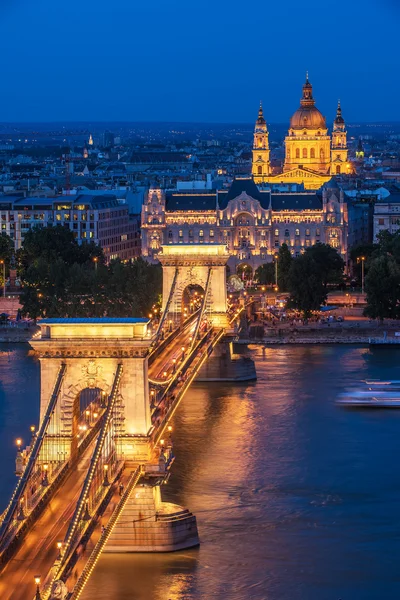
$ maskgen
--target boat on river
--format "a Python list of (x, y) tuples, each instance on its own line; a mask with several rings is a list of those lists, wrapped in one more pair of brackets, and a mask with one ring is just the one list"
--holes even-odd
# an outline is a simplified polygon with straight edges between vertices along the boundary
[(366, 408), (400, 408), (400, 381), (370, 381), (365, 382), (367, 387), (349, 390), (339, 395), (336, 401), (337, 404), (342, 406)]

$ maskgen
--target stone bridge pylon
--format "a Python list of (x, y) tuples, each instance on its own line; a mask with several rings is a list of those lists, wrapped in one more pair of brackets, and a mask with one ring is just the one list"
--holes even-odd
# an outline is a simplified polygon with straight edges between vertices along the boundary
[(206, 295), (205, 302), (205, 311), (212, 325), (216, 327), (228, 327), (227, 311), (226, 266), (229, 257), (225, 245), (219, 244), (171, 244), (163, 246), (163, 252), (158, 256), (163, 268), (163, 301), (162, 310), (178, 316), (183, 313), (183, 296), (186, 289), (191, 286), (200, 286)]

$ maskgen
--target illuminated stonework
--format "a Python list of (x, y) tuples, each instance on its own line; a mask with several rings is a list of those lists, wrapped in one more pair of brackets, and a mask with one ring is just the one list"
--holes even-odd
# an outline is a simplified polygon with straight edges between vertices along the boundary
[[(189, 286), (196, 285), (206, 290), (207, 281), (210, 274), (210, 281), (208, 295), (206, 299), (207, 308), (211, 322), (218, 326), (227, 326), (226, 307), (226, 266), (229, 256), (225, 245), (196, 245), (165, 245), (158, 256), (163, 268), (163, 312), (169, 297), (171, 289), (173, 289), (173, 296), (171, 301), (172, 311), (177, 314), (182, 314), (182, 302), (184, 290)], [(176, 269), (179, 271), (175, 280)]]
[[(66, 364), (66, 371), (62, 385), (57, 413), (62, 421), (62, 429), (66, 439), (73, 440), (75, 434), (73, 421), (74, 407), (81, 391), (88, 388), (96, 388), (109, 395), (118, 365), (122, 364), (122, 375), (119, 389), (119, 393), (123, 414), (120, 431), (121, 437), (121, 446), (126, 456), (135, 452), (132, 436), (147, 436), (151, 426), (148, 375), (148, 353), (151, 339), (147, 332), (148, 319), (105, 319), (44, 319), (40, 321), (41, 335), (30, 342), (39, 358), (41, 371), (40, 410), (40, 421), (44, 417), (61, 364)], [(125, 445), (124, 436), (128, 439)]]
[(305, 189), (318, 189), (330, 180), (332, 174), (350, 174), (353, 170), (352, 165), (348, 161), (347, 134), (339, 103), (331, 137), (328, 132), (325, 118), (315, 105), (312, 90), (312, 86), (307, 75), (299, 108), (292, 116), (288, 133), (285, 139), (285, 160), (282, 172), (273, 172), (270, 167), (269, 156), (269, 150), (258, 149), (259, 145), (268, 147), (268, 135), (265, 121), (260, 108), (263, 124), (260, 120), (260, 112), (256, 122), (254, 137), (252, 172), (256, 183), (291, 183), (304, 184)]

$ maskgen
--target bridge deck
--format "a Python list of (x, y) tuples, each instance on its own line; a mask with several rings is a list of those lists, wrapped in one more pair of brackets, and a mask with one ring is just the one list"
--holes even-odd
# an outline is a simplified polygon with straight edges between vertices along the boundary
[(21, 546), (12, 559), (8, 562), (0, 576), (0, 599), (5, 600), (26, 600), (34, 597), (35, 587), (33, 580), (33, 575), (41, 575), (43, 579), (49, 571), (57, 557), (57, 542), (63, 540), (69, 521), (73, 514), (89, 465), (94, 443), (93, 441), (74, 470), (69, 474), (64, 483), (51, 500), (49, 504), (24, 539)]
[(166, 369), (170, 373), (173, 363), (172, 364), (173, 358), (177, 359), (176, 367), (179, 368), (179, 363), (182, 353), (181, 349), (183, 345), (187, 351), (189, 344), (189, 338), (194, 335), (196, 327), (196, 321), (192, 321), (194, 322), (188, 323), (184, 330), (175, 338), (168, 345), (162, 353), (154, 361), (149, 367), (149, 379), (162, 380), (163, 378), (163, 373)]

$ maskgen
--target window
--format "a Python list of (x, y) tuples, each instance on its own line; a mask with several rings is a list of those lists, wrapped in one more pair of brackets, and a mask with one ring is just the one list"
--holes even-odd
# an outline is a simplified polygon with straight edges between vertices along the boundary
[(289, 229), (285, 229), (285, 237), (290, 237)]
[(341, 170), (340, 165), (337, 165), (336, 168), (336, 174), (340, 174)]
[(296, 158), (300, 158), (300, 149), (298, 148), (296, 148)]
[(300, 232), (298, 228), (296, 228), (295, 233), (296, 236), (299, 236), (300, 234)]
[(183, 238), (183, 231), (181, 230), (179, 230), (179, 238)]
[(306, 239), (305, 242), (305, 246), (308, 247), (309, 247), (311, 243), (309, 239)]
[(310, 158), (315, 159), (315, 149), (313, 148), (311, 148), (310, 154)]
[(262, 166), (258, 166), (258, 175), (262, 175)]
[(200, 238), (204, 237), (204, 231), (202, 230), (199, 231), (199, 236)]
[(310, 235), (310, 229), (306, 229), (305, 231), (305, 235), (308, 236)]
[(378, 220), (378, 224), (380, 225), (384, 225), (384, 220), (385, 219), (381, 218), (379, 219)]
[(209, 234), (210, 238), (213, 238), (214, 236), (214, 230), (210, 230)]
[(189, 238), (193, 238), (193, 230), (191, 229), (189, 229), (189, 235), (188, 233), (189, 237)]
[(275, 229), (275, 236), (277, 236), (278, 238), (279, 234), (279, 230), (277, 229)]
[(307, 158), (307, 148), (303, 148), (302, 152), (302, 156), (303, 158)]
[(318, 227), (316, 230), (316, 236), (320, 236), (320, 230)]
[(168, 238), (171, 239), (173, 238), (173, 232), (170, 230), (168, 233)]
[(325, 154), (323, 148), (321, 148), (320, 153), (320, 160), (323, 161), (324, 161), (325, 157)]

